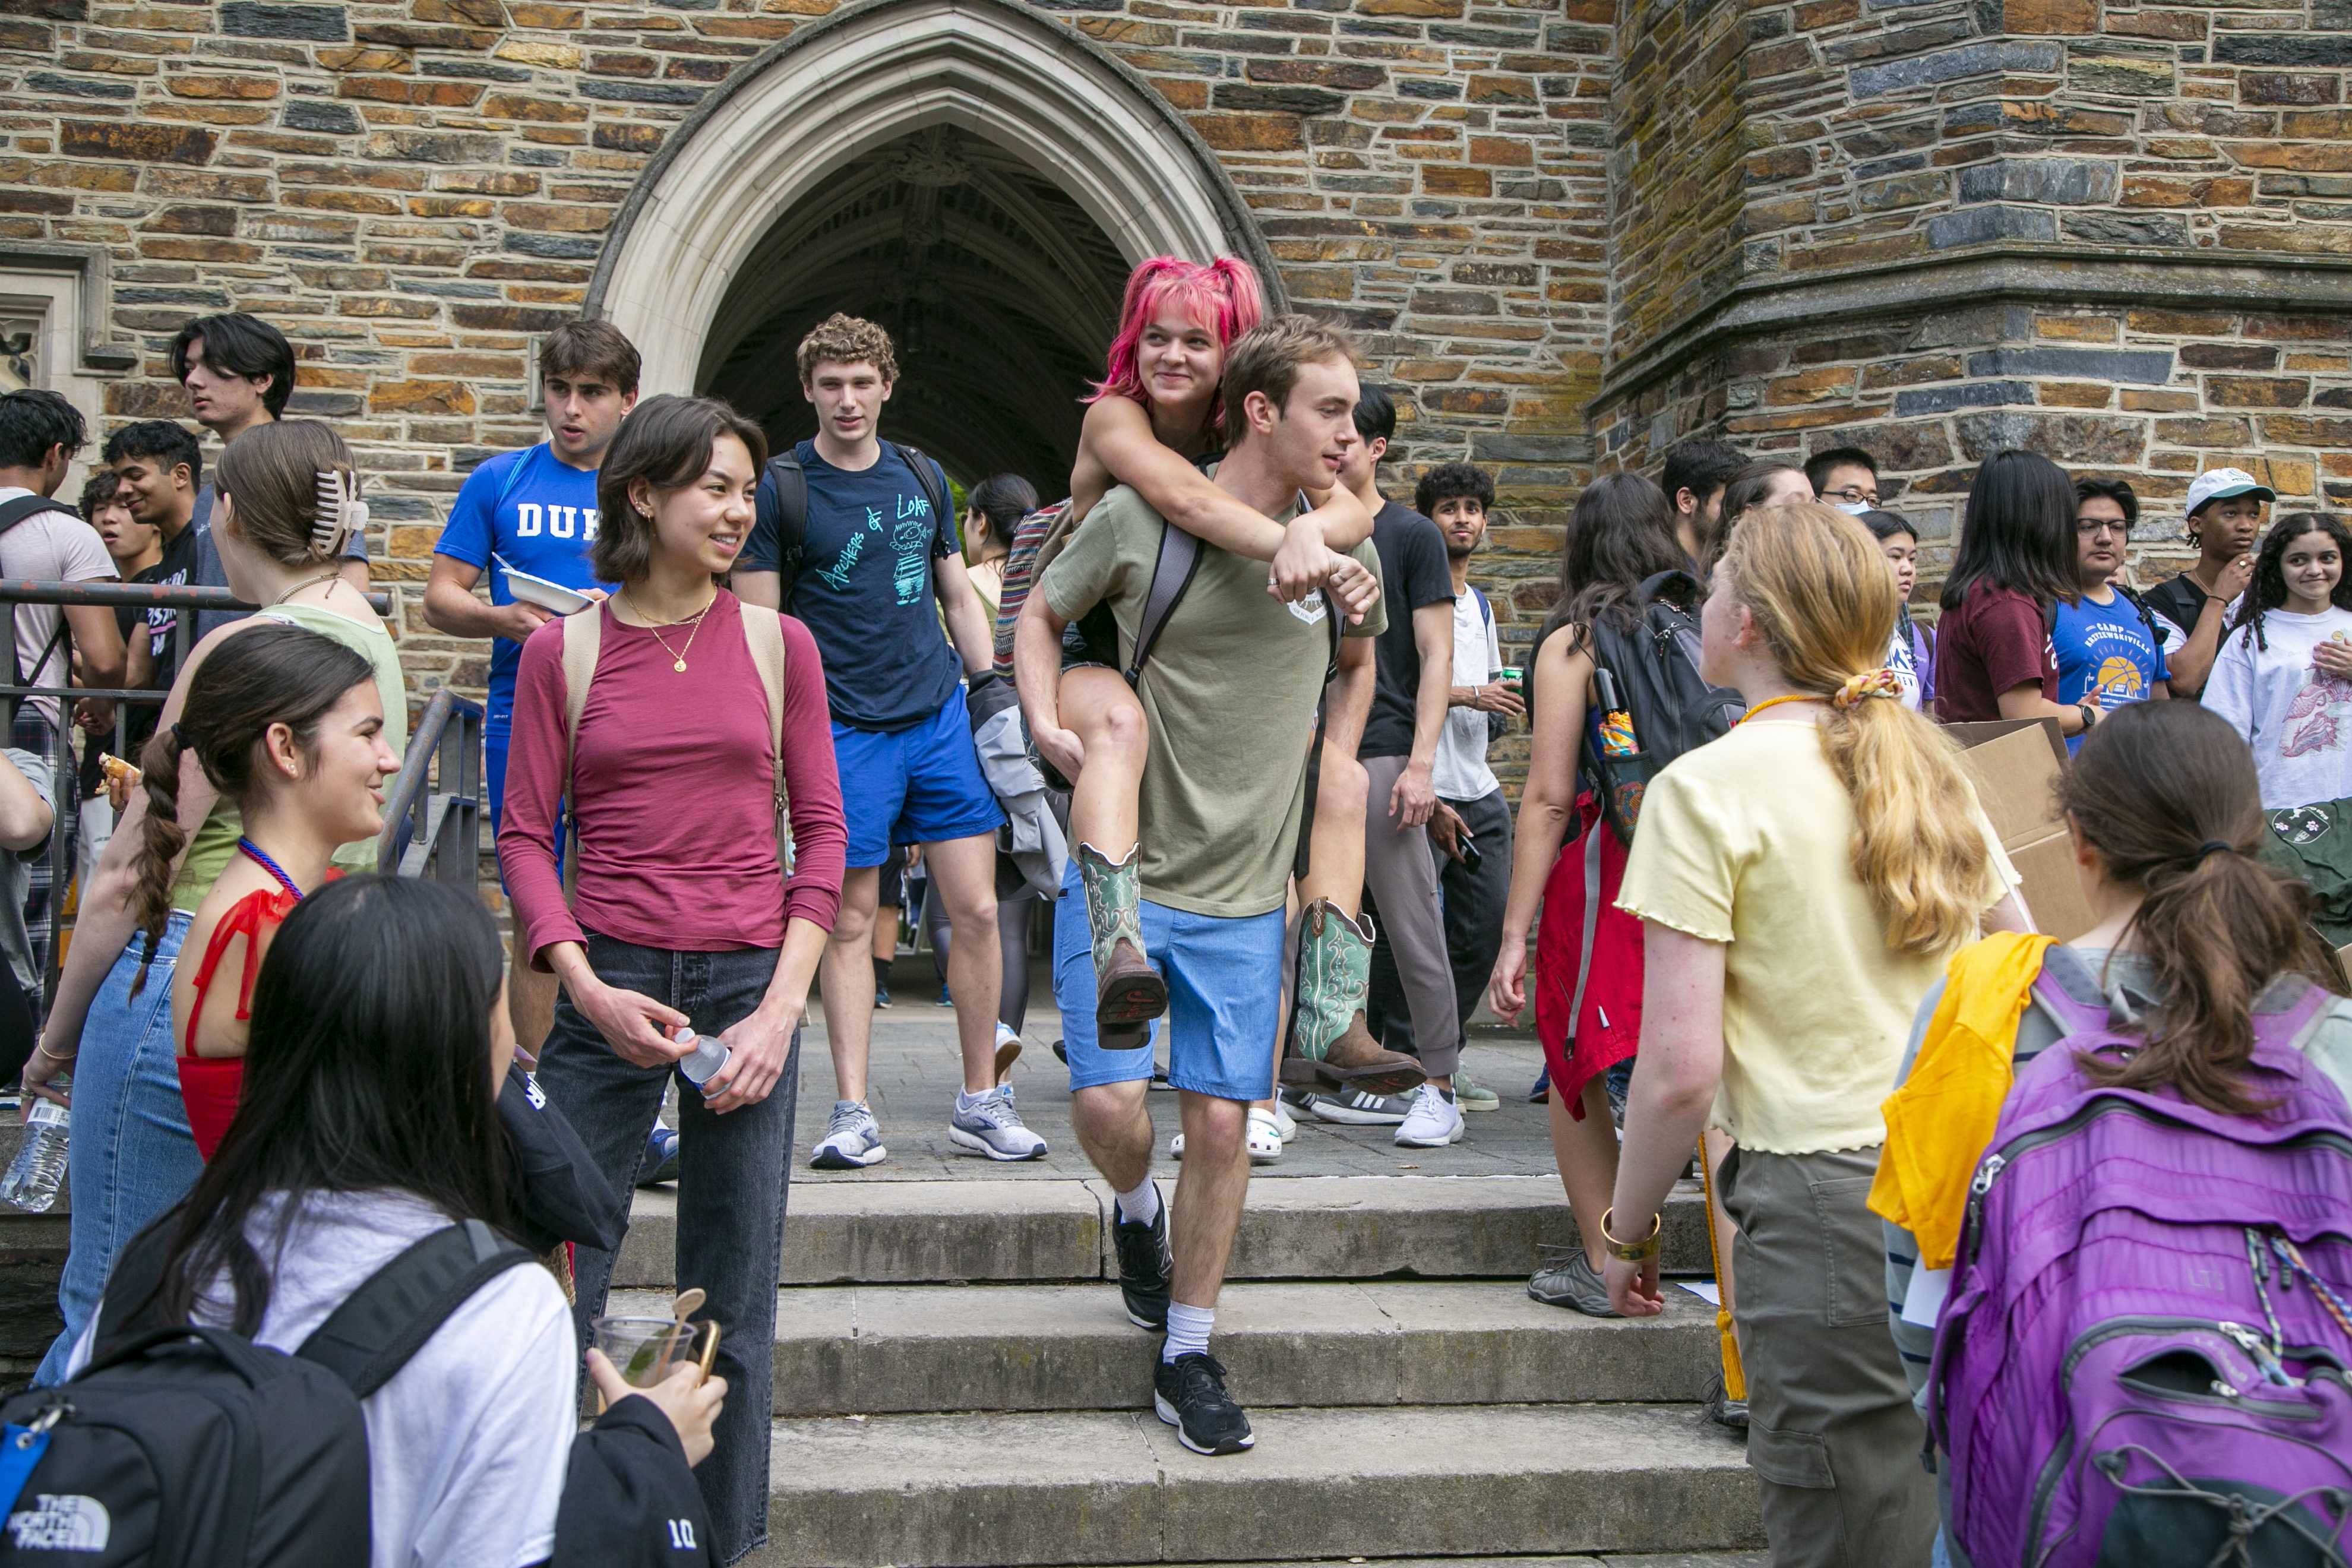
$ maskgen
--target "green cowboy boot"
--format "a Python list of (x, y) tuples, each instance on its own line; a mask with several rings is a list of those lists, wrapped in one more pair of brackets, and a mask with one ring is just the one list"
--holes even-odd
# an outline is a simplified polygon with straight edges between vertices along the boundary
[(1381, 1048), (1367, 1029), (1365, 1011), (1374, 929), (1368, 916), (1350, 920), (1328, 900), (1317, 900), (1303, 910), (1293, 1042), (1298, 1055), (1283, 1060), (1282, 1078), (1294, 1084), (1328, 1084), (1384, 1095), (1410, 1092), (1427, 1077), (1417, 1058)]
[(1116, 864), (1088, 844), (1080, 844), (1077, 855), (1092, 939), (1093, 958), (1098, 982), (1097, 1023), (1098, 1034), (1129, 1033), (1166, 1011), (1166, 983), (1146, 958), (1139, 915), (1139, 845)]

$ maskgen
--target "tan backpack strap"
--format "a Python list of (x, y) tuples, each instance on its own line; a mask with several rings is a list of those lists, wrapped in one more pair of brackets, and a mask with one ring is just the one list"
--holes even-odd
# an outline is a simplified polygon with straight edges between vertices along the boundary
[(578, 873), (578, 834), (576, 799), (573, 778), (579, 729), (597, 665), (600, 647), (602, 610), (594, 605), (563, 618), (562, 668), (565, 687), (566, 768), (563, 777), (563, 796), (571, 826), (571, 851), (565, 858), (563, 880), (567, 895)]
[(746, 603), (740, 605), (746, 643), (766, 693), (768, 702), (770, 745), (773, 772), (773, 800), (780, 865), (785, 863), (789, 832), (784, 766), (782, 754), (786, 670), (786, 647), (779, 611)]

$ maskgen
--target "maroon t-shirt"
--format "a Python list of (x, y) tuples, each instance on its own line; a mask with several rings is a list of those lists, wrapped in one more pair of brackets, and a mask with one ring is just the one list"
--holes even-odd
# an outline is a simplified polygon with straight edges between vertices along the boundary
[(1999, 694), (2021, 685), (2038, 681), (2044, 700), (2057, 700), (2056, 667), (2042, 607), (2028, 594), (1979, 582), (1970, 587), (1959, 607), (1944, 612), (1935, 629), (1937, 714), (1945, 722), (2000, 721)]

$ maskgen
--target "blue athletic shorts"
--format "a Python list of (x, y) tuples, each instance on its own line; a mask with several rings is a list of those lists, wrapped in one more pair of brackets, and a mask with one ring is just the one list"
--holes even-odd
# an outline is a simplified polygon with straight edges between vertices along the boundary
[(935, 715), (906, 730), (887, 732), (858, 730), (835, 721), (832, 726), (847, 837), (846, 866), (852, 868), (879, 867), (892, 856), (893, 846), (945, 842), (992, 832), (1006, 820), (981, 770), (962, 687), (958, 686)]
[(1144, 900), (1139, 907), (1147, 955), (1160, 968), (1169, 984), (1169, 1009), (1144, 1045), (1130, 1050), (1103, 1050), (1097, 1043), (1095, 1018), (1097, 991), (1084, 893), (1074, 856), (1055, 908), (1054, 977), (1072, 1089), (1151, 1078), (1153, 1046), (1164, 1028), (1170, 1046), (1169, 1082), (1176, 1089), (1245, 1103), (1273, 1096), (1275, 1032), (1280, 1022), (1285, 930), (1283, 909), (1244, 918), (1203, 917)]
[[(508, 742), (485, 740), (484, 748), (484, 767), (483, 786), (494, 847), (502, 819), (503, 796), (509, 749)], [(553, 851), (559, 879), (562, 872), (569, 832), (568, 813), (559, 805)], [(502, 890), (505, 887), (502, 867), (500, 876)]]

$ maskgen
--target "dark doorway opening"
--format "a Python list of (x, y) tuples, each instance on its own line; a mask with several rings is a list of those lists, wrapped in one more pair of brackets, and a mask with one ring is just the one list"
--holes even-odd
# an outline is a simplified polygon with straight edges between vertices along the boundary
[(884, 437), (929, 451), (962, 484), (1007, 469), (1027, 478), (1046, 500), (1065, 495), (1083, 411), (1077, 400), (1100, 373), (1128, 265), (1108, 236), (1071, 196), (1010, 151), (950, 125), (936, 125), (876, 147), (846, 164), (773, 225), (730, 286), (709, 336), (699, 383), (760, 422), (778, 447), (814, 434), (814, 414), (802, 396), (793, 355), (804, 332), (835, 310), (878, 321), (892, 334), (901, 374), (880, 423)]

